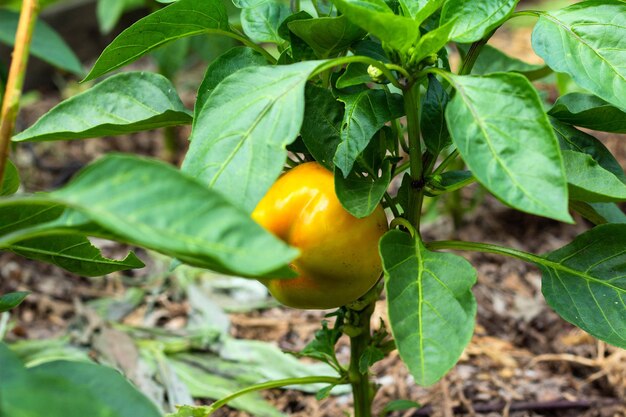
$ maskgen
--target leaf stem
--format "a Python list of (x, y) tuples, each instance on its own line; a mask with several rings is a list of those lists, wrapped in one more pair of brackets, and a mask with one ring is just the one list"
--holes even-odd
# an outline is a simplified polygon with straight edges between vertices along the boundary
[(257, 391), (283, 387), (293, 385), (322, 383), (326, 383), (336, 385), (348, 383), (344, 379), (327, 376), (308, 376), (310, 377), (292, 378), (288, 378), (261, 383), (250, 386), (231, 394), (211, 404), (207, 416), (211, 414), (229, 402), (245, 394)]
[(220, 31), (219, 33), (223, 35), (231, 38), (236, 40), (262, 54), (270, 63), (275, 64), (277, 63), (277, 59), (266, 50), (262, 46), (258, 45), (245, 36), (239, 34), (232, 31)]
[[(391, 69), (385, 64), (375, 59), (366, 56), (354, 55), (355, 56), (340, 57), (327, 61), (322, 64), (314, 71), (313, 71), (309, 77), (311, 79), (323, 72), (334, 67), (351, 63), (363, 63), (380, 69), (387, 79), (396, 87), (400, 89), (404, 89), (402, 85), (394, 75)], [(410, 77), (409, 73), (400, 67), (393, 65), (393, 70), (400, 72), (406, 77)]]
[(10, 67), (1, 111), (0, 112), (0, 188), (4, 179), (4, 174), (10, 150), (10, 141), (19, 109), (20, 100), (29, 54), (30, 47), (35, 24), (39, 9), (39, 5), (37, 0), (23, 0), (15, 40), (15, 44), (12, 55), (12, 59)]
[(465, 75), (470, 74), (473, 67), (481, 51), (484, 46), (492, 36), (494, 32), (492, 32), (486, 36), (482, 39), (473, 43), (470, 48), (459, 70), (458, 75)]
[(440, 164), (433, 172), (432, 174), (435, 175), (440, 174), (446, 169), (448, 165), (454, 161), (459, 154), (459, 153), (458, 149), (456, 149), (448, 155), (444, 159)]
[(447, 249), (479, 252), (497, 254), (512, 257), (530, 263), (543, 265), (552, 264), (557, 264), (542, 257), (532, 254), (514, 249), (491, 244), (475, 242), (450, 240), (446, 241), (439, 241), (424, 243), (430, 250), (438, 250)]

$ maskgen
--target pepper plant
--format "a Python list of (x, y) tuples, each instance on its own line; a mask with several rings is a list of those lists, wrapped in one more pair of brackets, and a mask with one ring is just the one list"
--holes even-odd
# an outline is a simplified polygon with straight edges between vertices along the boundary
[[(375, 390), (368, 368), (395, 348), (418, 385), (433, 385), (453, 367), (473, 334), (477, 303), (471, 291), (477, 273), (469, 262), (449, 250), (488, 252), (536, 264), (543, 272), (542, 291), (546, 301), (562, 318), (610, 344), (626, 348), (626, 217), (616, 204), (626, 200), (626, 174), (604, 145), (585, 129), (626, 133), (626, 2), (619, 0), (586, 0), (556, 11), (516, 10), (517, 0), (334, 0), (330, 1), (232, 0), (240, 10), (240, 25), (230, 21), (223, 0), (179, 0), (145, 17), (124, 31), (102, 53), (85, 80), (96, 80), (179, 38), (226, 36), (242, 43), (209, 63), (192, 112), (185, 108), (168, 78), (149, 72), (122, 72), (104, 78), (87, 91), (60, 103), (32, 126), (12, 137), (13, 143), (86, 139), (191, 123), (190, 146), (180, 169), (156, 160), (129, 155), (108, 155), (92, 163), (65, 187), (44, 194), (7, 196), (0, 201), (0, 248), (89, 276), (143, 265), (132, 253), (123, 261), (106, 260), (89, 242), (88, 237), (107, 238), (159, 251), (181, 262), (222, 273), (260, 279), (291, 278), (290, 264), (300, 253), (256, 224), (249, 215), (282, 172), (306, 161), (316, 161), (334, 174), (335, 192), (344, 209), (356, 218), (367, 218), (382, 202), (392, 222), (378, 243), (385, 277), (366, 294), (333, 312), (334, 326), (325, 324), (301, 354), (329, 363), (338, 375), (264, 382), (198, 410), (181, 409), (181, 413), (208, 414), (245, 392), (304, 383), (328, 383), (318, 396), (323, 398), (335, 384), (352, 384), (355, 417), (369, 417)], [(424, 240), (419, 230), (424, 200), (455, 191), (476, 182), (510, 208), (571, 224), (575, 211), (595, 225), (564, 247), (546, 254), (531, 254), (512, 248), (477, 242)], [(501, 25), (520, 16), (536, 17), (531, 44), (546, 65), (529, 65), (486, 43)], [(574, 81), (577, 91), (565, 92), (553, 104), (544, 101), (532, 81), (556, 76)], [(383, 290), (386, 294), (389, 322), (371, 329), (370, 315)], [(342, 364), (335, 355), (335, 343), (344, 332), (352, 342), (350, 364)], [(19, 181), (9, 163), (2, 191), (11, 195)], [(449, 65), (452, 53), (461, 57), (456, 67)], [(402, 185), (390, 187), (394, 178)]]

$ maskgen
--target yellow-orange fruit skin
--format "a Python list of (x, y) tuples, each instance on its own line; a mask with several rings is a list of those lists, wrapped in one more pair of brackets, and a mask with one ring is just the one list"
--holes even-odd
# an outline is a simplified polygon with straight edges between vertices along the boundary
[(287, 306), (304, 309), (328, 309), (345, 305), (364, 295), (376, 282), (383, 271), (378, 251), (378, 240), (388, 229), (387, 221), (383, 208), (379, 205), (370, 216), (360, 219), (353, 216), (342, 207), (335, 193), (333, 174), (317, 163), (311, 162), (295, 167), (279, 178), (259, 203), (252, 214), (254, 220), (277, 237), (300, 250), (301, 254), (290, 266), (300, 275), (293, 279), (265, 279), (261, 280), (277, 300)]

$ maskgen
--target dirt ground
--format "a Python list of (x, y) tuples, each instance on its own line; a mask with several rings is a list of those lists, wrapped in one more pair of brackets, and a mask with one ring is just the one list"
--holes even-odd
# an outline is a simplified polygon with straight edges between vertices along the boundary
[[(375, 365), (373, 372), (380, 388), (375, 399), (376, 416), (389, 400), (410, 399), (425, 405), (424, 409), (393, 412), (390, 416), (503, 416), (522, 417), (547, 416), (626, 417), (626, 351), (614, 348), (596, 340), (561, 319), (547, 307), (540, 293), (541, 275), (536, 267), (494, 255), (463, 253), (478, 270), (478, 283), (473, 290), (479, 304), (476, 333), (457, 366), (439, 384), (426, 388), (416, 386), (396, 353)], [(8, 253), (0, 253), (0, 293), (17, 290), (27, 290), (33, 293), (13, 314), (14, 324), (6, 338), (9, 342), (49, 338), (73, 333), (81, 319), (81, 305), (91, 300), (125, 294), (130, 287), (142, 287), (148, 295), (122, 317), (124, 323), (142, 323), (166, 329), (181, 329), (188, 323), (189, 303), (169, 280), (160, 262), (150, 260), (150, 254), (139, 249), (138, 253), (149, 265), (143, 270), (119, 273), (96, 279), (80, 278), (52, 266), (30, 261)], [(502, 244), (536, 253), (543, 253), (565, 245), (591, 225), (578, 217), (575, 226), (514, 212), (487, 195), (475, 209), (466, 214), (459, 229), (455, 230), (448, 216), (441, 215), (423, 227), (426, 240), (446, 239), (454, 235), (461, 239)], [(162, 132), (149, 132), (125, 137), (19, 146), (14, 155), (28, 191), (45, 190), (63, 185), (82, 165), (105, 153), (115, 151), (165, 156)], [(277, 306), (241, 313), (229, 313), (231, 335), (237, 338), (269, 341), (286, 350), (299, 350), (312, 338), (326, 312), (294, 310)], [(333, 417), (345, 415), (352, 399), (345, 395), (318, 401), (314, 395), (293, 391), (272, 390), (264, 394), (278, 409), (293, 417)], [(493, 43), (513, 55), (536, 62), (528, 43), (530, 28), (521, 27), (499, 31)], [(57, 93), (46, 93), (22, 111), (19, 126), (27, 126), (60, 99)], [(626, 136), (597, 134), (626, 167)], [(177, 159), (183, 154), (189, 128), (181, 128), (177, 130), (181, 149)], [(386, 317), (385, 301), (378, 302), (373, 324)], [(250, 414), (225, 408), (215, 415), (244, 417)], [(122, 254), (125, 248), (107, 244), (104, 251), (113, 255)], [(463, 195), (467, 203), (480, 194), (475, 187)], [(191, 108), (194, 91), (182, 91), (183, 99)], [(340, 357), (347, 357), (347, 341), (342, 339), (339, 344)], [(203, 72), (197, 69), (189, 72), (199, 78)]]

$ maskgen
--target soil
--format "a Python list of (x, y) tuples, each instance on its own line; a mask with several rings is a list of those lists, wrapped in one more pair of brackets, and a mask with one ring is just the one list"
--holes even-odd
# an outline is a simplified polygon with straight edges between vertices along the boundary
[[(379, 388), (375, 401), (375, 416), (390, 400), (407, 399), (419, 402), (425, 408), (392, 412), (390, 416), (510, 416), (514, 417), (557, 416), (611, 417), (626, 416), (626, 352), (598, 341), (559, 318), (545, 303), (541, 295), (541, 275), (537, 268), (514, 260), (487, 254), (461, 253), (478, 269), (478, 282), (473, 291), (478, 301), (476, 332), (460, 361), (444, 379), (432, 387), (418, 387), (395, 352), (374, 366), (373, 373)], [(148, 294), (139, 305), (124, 314), (124, 324), (139, 323), (172, 330), (184, 328), (189, 317), (190, 305), (163, 268), (163, 261), (140, 249), (138, 253), (149, 264), (143, 270), (112, 274), (98, 279), (81, 278), (55, 267), (27, 260), (9, 253), (0, 253), (0, 294), (20, 289), (33, 292), (13, 314), (13, 324), (6, 338), (10, 342), (49, 338), (69, 334), (89, 348), (90, 339), (80, 340), (75, 331), (86, 316), (84, 305), (93, 300), (125, 294), (132, 287), (142, 287)], [(478, 206), (465, 213), (459, 228), (455, 228), (449, 216), (442, 214), (423, 227), (426, 240), (446, 239), (454, 236), (461, 239), (502, 244), (534, 253), (544, 253), (565, 245), (591, 225), (577, 217), (575, 225), (567, 225), (513, 211), (475, 187), (462, 194), (466, 205), (478, 198)], [(59, 187), (88, 162), (107, 152), (126, 152), (171, 158), (176, 164), (184, 154), (189, 128), (177, 129), (179, 152), (172, 157), (163, 146), (163, 133), (159, 131), (114, 138), (18, 146), (13, 156), (22, 173), (25, 190), (36, 191)], [(327, 311), (301, 311), (277, 306), (229, 315), (231, 335), (237, 338), (263, 340), (290, 351), (301, 349), (311, 339)], [(291, 390), (273, 390), (263, 394), (277, 407), (292, 417), (335, 417), (349, 414), (350, 396), (332, 397), (319, 401), (313, 395)], [(492, 42), (509, 46), (508, 53), (535, 62), (528, 45), (529, 28), (500, 30)], [(27, 126), (61, 99), (59, 93), (47, 93), (24, 108), (20, 117), (20, 127)], [(626, 167), (626, 142), (624, 136), (596, 133)], [(180, 91), (189, 108), (193, 106), (194, 76), (198, 84), (203, 71), (195, 67), (184, 74), (185, 88)], [(128, 248), (104, 242), (106, 254), (120, 257)], [(386, 317), (385, 300), (379, 300), (372, 324)], [(243, 417), (249, 414), (226, 408), (214, 415)], [(347, 340), (341, 339), (338, 346), (340, 357), (347, 358)]]

